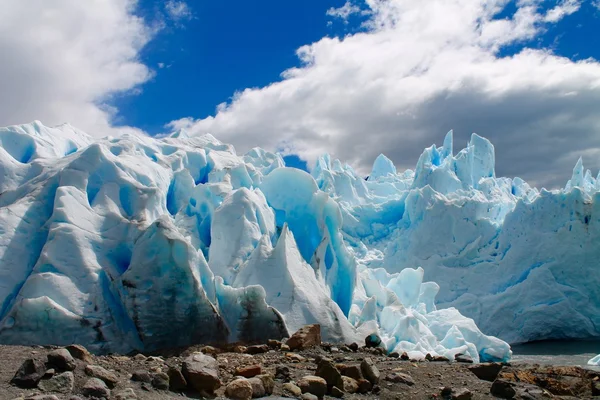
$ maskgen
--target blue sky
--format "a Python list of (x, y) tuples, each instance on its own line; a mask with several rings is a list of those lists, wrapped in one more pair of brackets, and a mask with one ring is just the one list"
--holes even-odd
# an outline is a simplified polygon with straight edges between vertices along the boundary
[[(300, 46), (314, 42), (326, 36), (343, 36), (360, 30), (364, 18), (353, 16), (347, 22), (327, 15), (327, 10), (344, 6), (345, 0), (306, 0), (300, 3), (275, 0), (266, 0), (254, 2), (231, 0), (211, 2), (197, 0), (186, 3), (193, 17), (181, 22), (181, 26), (171, 26), (159, 33), (155, 39), (146, 46), (141, 54), (143, 62), (155, 70), (156, 76), (145, 84), (138, 95), (125, 94), (114, 99), (114, 104), (119, 110), (118, 121), (126, 125), (136, 126), (152, 134), (164, 132), (166, 123), (184, 116), (203, 118), (214, 114), (218, 104), (230, 101), (235, 92), (249, 87), (262, 87), (281, 79), (280, 74), (286, 69), (300, 65), (295, 52)], [(584, 2), (579, 11), (548, 27), (544, 34), (530, 41), (523, 41), (502, 49), (500, 55), (511, 55), (526, 47), (553, 49), (554, 53), (576, 60), (592, 57), (600, 60), (600, 11), (590, 2)], [(163, 11), (164, 1), (142, 0), (137, 13), (150, 21)], [(513, 0), (497, 17), (511, 17), (517, 9)], [(542, 9), (551, 9), (557, 2), (547, 1), (542, 3)]]
[(0, 27), (0, 87), (11, 96), (0, 96), (0, 126), (40, 120), (50, 126), (68, 122), (97, 137), (134, 131), (154, 135), (184, 128), (193, 136), (208, 132), (242, 152), (256, 146), (305, 159), (310, 167), (323, 152), (350, 164), (362, 175), (368, 175), (374, 159), (384, 152), (400, 170), (414, 167), (424, 147), (440, 143), (448, 130), (455, 130), (455, 151), (462, 149), (473, 131), (490, 139), (496, 148), (497, 176), (522, 177), (537, 186), (557, 187), (565, 184), (579, 156), (596, 176), (600, 163), (600, 0), (308, 0), (301, 2), (276, 1), (126, 0), (92, 0), (80, 3), (67, 0), (9, 1), (4, 7)]

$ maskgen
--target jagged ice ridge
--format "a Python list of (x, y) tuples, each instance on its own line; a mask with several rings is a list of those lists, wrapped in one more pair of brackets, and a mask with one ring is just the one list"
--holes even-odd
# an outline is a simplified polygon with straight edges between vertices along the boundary
[(254, 341), (286, 336), (306, 323), (320, 323), (326, 340), (351, 342), (378, 331), (388, 351), (407, 351), (411, 357), (467, 353), (477, 360), (509, 360), (510, 346), (490, 334), (511, 342), (556, 338), (598, 337), (598, 223), (597, 198), (600, 184), (579, 162), (565, 190), (550, 192), (529, 187), (522, 179), (495, 178), (493, 145), (475, 134), (465, 149), (454, 155), (451, 132), (441, 148), (426, 148), (414, 171), (397, 172), (390, 160), (380, 155), (366, 181), (349, 167), (324, 155), (310, 173), (285, 167), (281, 156), (256, 148), (243, 155), (209, 135), (194, 138), (181, 131), (163, 139), (134, 135), (95, 140), (67, 124), (50, 129), (38, 122), (0, 129), (0, 342), (19, 344), (84, 344), (96, 352), (146, 350), (218, 341)]

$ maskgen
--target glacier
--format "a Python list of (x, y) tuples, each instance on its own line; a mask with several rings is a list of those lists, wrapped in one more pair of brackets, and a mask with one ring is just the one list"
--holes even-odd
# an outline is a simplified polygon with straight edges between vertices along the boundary
[(597, 267), (600, 182), (578, 162), (571, 179), (562, 190), (537, 190), (520, 179), (496, 178), (494, 146), (474, 133), (466, 147), (454, 155), (451, 131), (441, 146), (425, 149), (414, 170), (400, 171), (382, 154), (365, 180), (348, 165), (325, 154), (309, 172), (286, 167), (281, 155), (256, 148), (242, 155), (210, 135), (192, 137), (182, 130), (160, 139), (132, 133), (116, 138), (95, 139), (67, 124), (51, 128), (37, 122), (0, 129), (0, 344), (83, 344), (97, 353), (154, 350), (197, 343), (250, 342), (286, 337), (305, 324), (320, 323), (326, 341), (350, 343), (377, 331), (387, 351), (407, 352), (410, 357), (469, 355), (476, 361), (509, 361), (511, 343), (548, 339), (597, 337), (600, 314)]

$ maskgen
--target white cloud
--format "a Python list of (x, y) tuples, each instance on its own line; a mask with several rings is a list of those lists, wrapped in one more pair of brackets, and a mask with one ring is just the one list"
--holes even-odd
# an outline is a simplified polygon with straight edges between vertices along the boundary
[[(540, 36), (549, 24), (567, 15), (576, 7), (575, 2), (565, 1), (557, 5), (562, 11), (549, 16), (541, 9), (539, 0), (519, 0), (517, 12), (511, 18), (499, 19), (495, 17), (507, 4), (508, 0), (365, 0), (372, 14), (367, 25), (369, 30), (342, 38), (325, 38), (297, 50), (303, 66), (284, 71), (283, 80), (262, 88), (247, 89), (235, 95), (230, 103), (218, 106), (216, 115), (201, 119), (187, 118), (171, 123), (172, 127), (185, 127), (196, 133), (211, 132), (222, 140), (234, 143), (240, 152), (257, 145), (272, 149), (291, 146), (303, 157), (311, 161), (324, 152), (330, 152), (367, 174), (374, 159), (381, 151), (391, 157), (400, 168), (413, 167), (423, 147), (440, 141), (447, 130), (454, 128), (459, 145), (474, 131), (490, 138), (496, 144), (499, 175), (519, 175), (538, 184), (550, 185), (563, 184), (581, 152), (600, 154), (600, 114), (596, 111), (600, 100), (600, 65), (595, 59), (576, 62), (539, 49), (525, 49), (514, 56), (502, 57), (499, 51), (503, 46), (526, 42)], [(585, 160), (595, 168), (600, 167), (600, 158)]]
[(581, 0), (564, 0), (559, 4), (558, 4), (547, 12), (544, 18), (545, 22), (556, 22), (568, 15), (570, 15), (578, 11), (581, 6)]
[(170, 19), (177, 23), (193, 19), (193, 15), (192, 11), (186, 2), (182, 1), (168, 0), (165, 6), (165, 10), (167, 14)]
[(361, 8), (353, 4), (348, 0), (344, 5), (338, 8), (333, 8), (328, 9), (326, 15), (334, 17), (339, 18), (345, 21), (347, 21), (350, 15), (356, 14), (361, 12)]
[(60, 0), (7, 0), (2, 3), (2, 17), (0, 21), (0, 86), (2, 94), (0, 98), (0, 125), (18, 124), (38, 119), (49, 125), (69, 122), (97, 137), (116, 133), (119, 129), (112, 126), (115, 109), (106, 104), (113, 94), (132, 91), (151, 78), (152, 73), (138, 58), (139, 52), (152, 37), (155, 32), (141, 19), (134, 15), (136, 0), (90, 0), (82, 1)]

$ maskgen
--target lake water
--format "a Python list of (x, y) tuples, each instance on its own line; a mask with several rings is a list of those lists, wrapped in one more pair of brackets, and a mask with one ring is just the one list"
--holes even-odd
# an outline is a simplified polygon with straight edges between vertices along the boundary
[[(598, 354), (600, 354), (600, 340), (588, 341), (572, 341), (551, 341), (535, 342), (519, 345), (512, 345), (513, 355), (510, 363), (529, 363), (546, 364), (568, 366), (582, 366), (587, 367), (587, 361)], [(597, 366), (590, 369), (600, 370)]]

